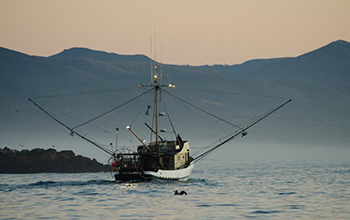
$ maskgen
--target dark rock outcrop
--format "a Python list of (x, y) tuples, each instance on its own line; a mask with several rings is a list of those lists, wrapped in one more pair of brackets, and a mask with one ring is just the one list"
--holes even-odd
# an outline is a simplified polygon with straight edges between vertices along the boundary
[(21, 150), (23, 151), (13, 150), (6, 147), (3, 149), (0, 148), (0, 173), (70, 173), (93, 172), (109, 172), (112, 168), (108, 165), (104, 165), (98, 162), (94, 159), (92, 159), (78, 155), (77, 157), (73, 151), (64, 151), (58, 152), (54, 149), (50, 149), (46, 150), (37, 148), (30, 151), (28, 150)]

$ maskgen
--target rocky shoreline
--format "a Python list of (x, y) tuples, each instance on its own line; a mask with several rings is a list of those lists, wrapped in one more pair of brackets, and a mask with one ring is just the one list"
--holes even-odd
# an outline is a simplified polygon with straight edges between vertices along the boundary
[(35, 173), (71, 173), (94, 172), (107, 172), (111, 171), (111, 166), (107, 165), (104, 165), (93, 159), (79, 155), (76, 156), (73, 151), (67, 150), (59, 152), (54, 149), (41, 149), (37, 148), (32, 150), (24, 150), (20, 151), (11, 149), (7, 147), (3, 148), (5, 149), (0, 148), (0, 173), (16, 174)]

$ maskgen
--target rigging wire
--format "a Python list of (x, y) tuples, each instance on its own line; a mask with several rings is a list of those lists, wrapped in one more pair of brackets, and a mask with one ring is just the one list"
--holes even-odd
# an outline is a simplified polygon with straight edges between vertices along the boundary
[(209, 155), (217, 150), (225, 144), (233, 139), (239, 135), (242, 135), (243, 136), (246, 131), (273, 113), (287, 104), (293, 100), (291, 99), (288, 100), (281, 105), (271, 111), (267, 113), (263, 116), (245, 127), (244, 129), (240, 131), (235, 133), (231, 136), (219, 144), (215, 146), (207, 151), (196, 157), (193, 161), (196, 162), (200, 160)]
[[(84, 122), (84, 121), (70, 114), (68, 114), (65, 112), (59, 110), (50, 106), (40, 103), (41, 108), (42, 107), (45, 107), (46, 109), (50, 109), (68, 117), (75, 120), (80, 123)], [(115, 134), (113, 134), (110, 132), (104, 129), (100, 128), (102, 124), (104, 124), (106, 121), (98, 125), (93, 127), (90, 131), (84, 133), (83, 135), (85, 136), (92, 132), (93, 131), (97, 129), (98, 129), (108, 134), (115, 136)], [(106, 120), (109, 120), (114, 117), (115, 117), (115, 115), (110, 118)], [(95, 141), (97, 143), (101, 145), (104, 145), (102, 144)], [(50, 114), (54, 115), (53, 113)], [(53, 116), (56, 117), (58, 116)]]
[[(84, 134), (86, 135), (90, 133), (96, 129), (100, 129), (105, 132), (109, 134), (111, 134), (110, 132), (109, 132), (105, 130), (100, 128), (101, 126), (109, 121), (117, 115), (121, 113), (127, 109), (131, 107), (130, 106), (134, 105), (136, 103), (131, 103), (131, 102), (127, 104), (131, 104), (130, 105), (125, 107), (125, 108), (120, 110), (120, 111), (108, 118), (98, 125), (97, 126), (93, 126), (95, 127), (86, 133)], [(133, 124), (136, 119), (135, 117), (135, 120), (131, 123)], [(114, 134), (112, 134), (112, 135), (116, 135)]]
[[(156, 109), (157, 108), (153, 108), (152, 119), (152, 123), (151, 127), (153, 128), (155, 123)], [(150, 143), (151, 143), (153, 139), (153, 134), (155, 133), (151, 132), (150, 135)], [(155, 100), (154, 98), (153, 103), (154, 101), (153, 106), (156, 106), (156, 99)]]
[(272, 96), (268, 96), (252, 94), (237, 93), (233, 92), (216, 91), (214, 90), (197, 89), (190, 88), (177, 87), (186, 90), (198, 91), (203, 92), (217, 93), (226, 94), (236, 95), (243, 96), (255, 97), (262, 98), (281, 99), (285, 100), (289, 100), (289, 98), (284, 97)]
[(29, 97), (32, 99), (49, 98), (57, 97), (70, 96), (80, 95), (89, 94), (93, 94), (109, 92), (119, 91), (126, 90), (130, 90), (135, 88), (122, 88), (120, 89), (115, 89), (103, 90), (93, 91), (85, 92), (73, 93), (69, 93), (57, 95), (49, 95), (43, 96)]
[(201, 111), (213, 117), (230, 125), (239, 129), (244, 130), (243, 128), (232, 123), (225, 120), (224, 119), (217, 116), (196, 106), (177, 96), (165, 90), (163, 90), (163, 91), (177, 99)]
[[(50, 109), (52, 111), (56, 112), (55, 116), (56, 114), (57, 116), (57, 112), (58, 113), (65, 116), (70, 118), (70, 120), (74, 120), (78, 122), (76, 123), (81, 123), (82, 121), (82, 120), (70, 114), (68, 114), (68, 113), (52, 107), (51, 106), (40, 103), (40, 106), (47, 108), (45, 109)], [(55, 117), (57, 117), (56, 115)]]
[[(202, 115), (200, 114), (192, 108), (188, 107), (190, 106), (184, 105), (182, 106), (184, 106), (188, 109), (192, 111), (192, 112), (200, 117), (204, 120), (211, 124), (211, 125), (216, 127), (220, 130), (225, 133), (227, 133), (224, 129), (220, 127), (216, 124), (211, 121)], [(178, 101), (180, 101), (179, 99)]]
[(170, 115), (167, 108), (163, 98), (162, 93), (161, 94), (162, 89), (160, 89), (160, 98), (164, 108), (166, 112), (166, 114), (170, 123), (170, 124), (172, 128), (172, 130), (175, 135), (176, 137), (177, 135), (177, 134), (173, 123), (170, 117)]
[(144, 111), (145, 106), (148, 104), (150, 99), (151, 99), (152, 95), (153, 94), (151, 94), (143, 106), (140, 110), (139, 112), (130, 125), (130, 126), (134, 124), (134, 123), (141, 113), (143, 111)]
[[(41, 104), (40, 105), (42, 108), (43, 106), (47, 109), (53, 109), (51, 110), (57, 111), (57, 112), (70, 117), (75, 120), (81, 122), (81, 119), (76, 118), (71, 115), (67, 114), (64, 112), (57, 109), (55, 109), (47, 105)], [(101, 131), (105, 131), (104, 132), (114, 136), (116, 135), (109, 132), (106, 130), (102, 129), (98, 126), (96, 127), (95, 127), (90, 131), (86, 133), (83, 134), (83, 136), (85, 136), (91, 132), (92, 131), (96, 129), (100, 129)], [(90, 139), (96, 143), (100, 145), (109, 147), (109, 145), (103, 144), (96, 141), (89, 137), (89, 139)], [(51, 113), (50, 113), (51, 115), (56, 118), (58, 116), (53, 116), (55, 114)], [(91, 144), (90, 142), (89, 144)]]
[[(218, 139), (212, 142), (204, 147), (200, 147), (194, 148), (196, 147), (190, 147), (193, 149), (199, 149), (194, 153), (192, 154), (192, 158), (193, 157), (198, 154), (200, 154), (206, 150), (211, 148), (217, 144), (221, 142), (222, 139), (226, 139), (233, 134), (239, 131), (240, 130), (236, 130), (234, 131), (230, 131), (232, 132), (225, 131), (225, 135)], [(203, 138), (194, 142), (192, 142), (192, 144), (198, 142), (203, 141), (207, 139), (211, 140), (212, 137), (219, 137), (218, 132), (213, 134), (209, 136), (206, 136)]]
[(87, 124), (91, 122), (108, 114), (125, 105), (139, 98), (144, 95), (153, 90), (153, 88), (149, 90), (148, 90), (145, 92), (135, 97), (120, 105), (106, 112), (91, 119), (83, 123), (72, 128), (72, 130), (76, 129), (77, 128)]
[(69, 127), (60, 121), (55, 117), (40, 106), (30, 98), (29, 97), (29, 101), (33, 103), (36, 106), (42, 111), (55, 121), (64, 127), (71, 131), (71, 134), (75, 134), (82, 138), (83, 139), (97, 147), (108, 154), (113, 155), (113, 152), (110, 150), (103, 147), (91, 140), (87, 138), (79, 133), (74, 131)]

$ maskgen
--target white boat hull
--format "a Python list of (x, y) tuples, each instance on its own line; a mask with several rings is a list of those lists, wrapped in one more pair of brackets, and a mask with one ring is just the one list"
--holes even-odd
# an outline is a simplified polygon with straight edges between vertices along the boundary
[(151, 171), (144, 171), (143, 174), (144, 176), (161, 179), (168, 180), (172, 180), (187, 181), (191, 174), (194, 167), (194, 163), (192, 161), (191, 164), (187, 167), (182, 169), (174, 170), (163, 170), (159, 169), (157, 172)]

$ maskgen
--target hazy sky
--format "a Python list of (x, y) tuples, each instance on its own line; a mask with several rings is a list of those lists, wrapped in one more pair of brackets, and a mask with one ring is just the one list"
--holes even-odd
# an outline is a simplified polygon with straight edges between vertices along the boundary
[(107, 0), (0, 0), (0, 46), (26, 53), (32, 55), (49, 56), (72, 47), (86, 47), (92, 49), (123, 54), (141, 54), (150, 55), (150, 33), (156, 32), (156, 48), (158, 61), (162, 57), (163, 63), (200, 65), (205, 64), (237, 64), (250, 59), (292, 56), (296, 56), (315, 49), (339, 39), (350, 41), (350, 0), (175, 0), (171, 1), (149, 0)]

